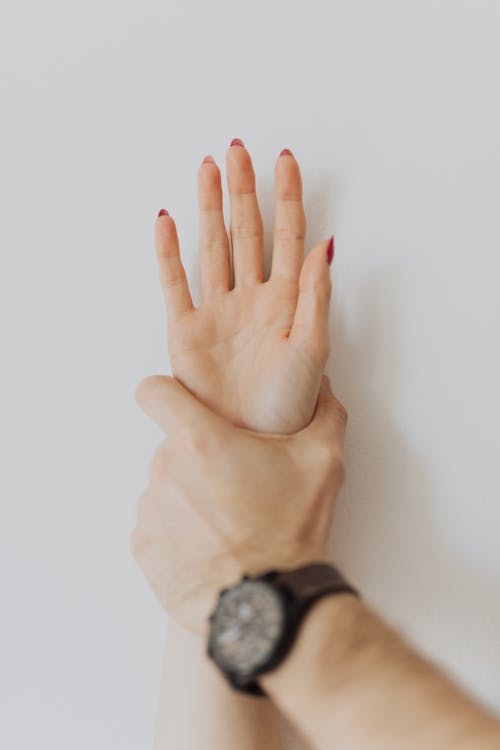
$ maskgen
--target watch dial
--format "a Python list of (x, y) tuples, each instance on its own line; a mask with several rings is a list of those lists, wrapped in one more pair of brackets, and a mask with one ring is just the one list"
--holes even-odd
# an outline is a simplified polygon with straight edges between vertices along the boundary
[(214, 657), (223, 668), (242, 675), (253, 674), (256, 669), (266, 663), (280, 638), (284, 623), (284, 605), (280, 594), (265, 582), (248, 580), (222, 594), (211, 624), (210, 646)]

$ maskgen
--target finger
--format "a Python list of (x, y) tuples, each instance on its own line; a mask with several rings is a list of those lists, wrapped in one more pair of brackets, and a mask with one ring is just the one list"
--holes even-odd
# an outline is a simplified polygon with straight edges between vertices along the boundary
[(312, 419), (306, 427), (291, 436), (290, 449), (297, 456), (296, 460), (308, 466), (311, 473), (316, 472), (318, 468), (323, 471), (327, 466), (334, 470), (338, 479), (345, 470), (343, 455), (343, 450), (348, 416), (346, 410), (332, 393), (328, 378), (323, 375), (314, 413)]
[(135, 393), (136, 401), (145, 413), (167, 433), (181, 433), (186, 436), (194, 436), (198, 437), (218, 431), (223, 428), (225, 422), (199, 401), (176, 379), (168, 376), (155, 375), (146, 378), (139, 383)]
[(185, 272), (180, 256), (179, 242), (175, 222), (167, 213), (160, 212), (156, 222), (155, 232), (156, 252), (161, 286), (163, 293), (169, 322), (174, 321), (187, 312), (193, 309), (193, 305)]
[(296, 343), (317, 360), (319, 366), (324, 367), (329, 353), (329, 313), (331, 293), (331, 283), (329, 261), (331, 251), (332, 237), (329, 241), (321, 242), (313, 248), (305, 259), (299, 278), (299, 295), (290, 337), (290, 341)]
[(306, 219), (302, 199), (302, 183), (299, 165), (289, 150), (285, 149), (278, 158), (275, 169), (275, 193), (276, 197), (274, 226), (273, 233), (273, 252), (271, 276), (284, 278), (294, 282), (298, 279), (304, 256), (304, 244), (306, 228)]
[(223, 199), (221, 181), (221, 173), (212, 156), (206, 156), (203, 161), (198, 171), (199, 232), (199, 244), (202, 290), (203, 299), (216, 294), (227, 292), (230, 287), (229, 242), (224, 221), (223, 210)]
[(333, 395), (329, 378), (325, 375), (323, 375), (315, 411), (313, 418), (309, 425), (305, 429), (314, 433), (321, 438), (336, 436), (343, 440), (347, 425), (348, 418), (348, 414), (345, 408), (337, 398)]
[(263, 224), (258, 204), (255, 186), (255, 176), (250, 155), (240, 140), (235, 138), (226, 154), (226, 166), (231, 212), (230, 229), (232, 248), (235, 286), (252, 285), (263, 281)]

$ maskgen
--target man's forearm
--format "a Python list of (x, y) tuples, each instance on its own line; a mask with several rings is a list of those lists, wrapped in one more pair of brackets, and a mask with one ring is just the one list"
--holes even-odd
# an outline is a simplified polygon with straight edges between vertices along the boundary
[(495, 719), (468, 697), (434, 666), (415, 653), (394, 630), (388, 627), (358, 599), (348, 594), (327, 597), (318, 602), (306, 618), (291, 652), (279, 668), (260, 679), (264, 689), (312, 743), (322, 750), (338, 747), (344, 750), (402, 750), (442, 750), (451, 746), (456, 750), (495, 750), (500, 747), (500, 726)]
[(268, 750), (280, 750), (282, 746), (280, 741), (278, 715), (271, 702), (239, 694), (232, 690), (205, 654), (205, 644), (202, 638), (189, 632), (171, 620), (169, 624), (158, 710), (155, 743), (155, 750), (168, 750), (175, 748), (186, 750), (212, 750), (253, 750), (264, 747)]

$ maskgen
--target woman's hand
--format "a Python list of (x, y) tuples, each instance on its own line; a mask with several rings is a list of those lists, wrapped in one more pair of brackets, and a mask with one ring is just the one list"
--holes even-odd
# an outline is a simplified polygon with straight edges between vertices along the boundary
[(205, 158), (198, 171), (198, 191), (200, 215), (200, 256), (202, 283), (202, 305), (194, 309), (181, 259), (175, 222), (168, 214), (160, 212), (156, 227), (156, 243), (161, 282), (167, 308), (169, 349), (173, 374), (209, 407), (234, 423), (259, 431), (291, 433), (305, 426), (312, 417), (329, 348), (328, 320), (331, 289), (329, 267), (333, 254), (333, 237), (315, 246), (303, 262), (306, 223), (302, 200), (302, 185), (298, 164), (291, 153), (282, 153), (276, 163), (275, 176), (276, 203), (272, 267), (269, 281), (263, 280), (263, 227), (255, 190), (255, 177), (249, 153), (241, 143), (230, 146), (227, 153), (227, 173), (231, 212), (231, 235), (234, 281), (231, 285), (229, 242), (224, 222), (220, 170), (211, 157)]
[(202, 404), (172, 377), (152, 376), (138, 386), (137, 399), (143, 410), (169, 434), (150, 463), (149, 484), (139, 502), (136, 527), (131, 540), (134, 555), (163, 607), (182, 625), (201, 634), (206, 634), (207, 618), (220, 589), (235, 582), (243, 573), (252, 574), (275, 568), (292, 568), (308, 562), (326, 559), (326, 542), (335, 499), (344, 479), (343, 447), (347, 413), (331, 393), (326, 376), (320, 392), (313, 420), (306, 428), (292, 435), (266, 435), (235, 427)]

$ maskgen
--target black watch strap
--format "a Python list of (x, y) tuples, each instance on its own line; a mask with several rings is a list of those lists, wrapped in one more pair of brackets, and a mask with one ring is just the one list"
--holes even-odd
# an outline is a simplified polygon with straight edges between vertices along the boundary
[(283, 585), (287, 587), (294, 598), (305, 605), (314, 601), (325, 594), (347, 592), (359, 596), (358, 592), (349, 584), (343, 576), (334, 566), (327, 563), (313, 563), (290, 571), (273, 571), (267, 575), (269, 580), (278, 585)]
[(292, 648), (302, 621), (307, 612), (315, 602), (327, 595), (349, 593), (359, 597), (359, 592), (349, 584), (335, 566), (323, 562), (309, 564), (292, 570), (273, 570), (263, 575), (255, 577), (268, 582), (272, 585), (287, 590), (289, 601), (287, 620), (287, 629), (284, 633), (273, 663), (272, 667), (257, 674), (253, 678), (242, 681), (230, 675), (226, 676), (235, 689), (251, 694), (261, 696), (266, 696), (258, 681), (258, 676), (273, 669), (281, 663)]

